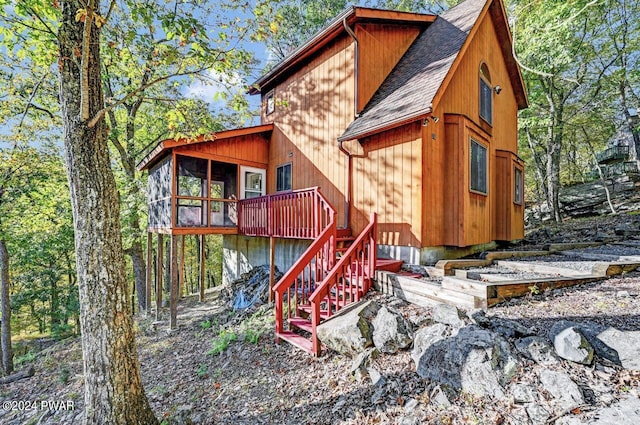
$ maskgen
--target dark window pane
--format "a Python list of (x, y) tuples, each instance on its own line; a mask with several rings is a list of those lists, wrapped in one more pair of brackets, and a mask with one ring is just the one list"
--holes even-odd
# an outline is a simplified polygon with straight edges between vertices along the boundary
[(491, 87), (485, 80), (481, 78), (480, 81), (480, 117), (490, 124), (492, 124), (492, 91)]
[(471, 157), (470, 172), (471, 176), (470, 187), (471, 190), (485, 194), (487, 193), (487, 149), (482, 145), (472, 139), (471, 142)]
[(523, 200), (523, 185), (522, 172), (519, 168), (514, 168), (514, 203), (518, 204), (522, 204)]
[(276, 191), (280, 191), (291, 190), (292, 186), (292, 164), (287, 164), (276, 168)]

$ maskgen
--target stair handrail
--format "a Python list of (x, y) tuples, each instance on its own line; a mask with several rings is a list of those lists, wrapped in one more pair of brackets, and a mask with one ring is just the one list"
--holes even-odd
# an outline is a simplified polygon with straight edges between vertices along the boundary
[[(344, 278), (347, 270), (352, 282), (361, 278), (363, 282), (362, 295), (366, 294), (370, 288), (371, 280), (374, 276), (376, 264), (376, 251), (377, 217), (376, 213), (371, 213), (369, 223), (325, 277), (309, 298), (311, 305), (312, 340), (313, 354), (318, 355), (320, 351), (320, 345), (316, 331), (317, 327), (320, 323), (321, 313), (321, 303), (327, 297), (329, 301), (326, 310), (328, 317), (345, 307), (345, 293), (342, 294), (343, 306), (337, 295), (334, 303), (331, 303), (330, 290), (338, 284), (340, 278)], [(351, 302), (357, 302), (361, 296), (360, 291), (350, 292)], [(358, 258), (360, 254), (367, 254), (366, 263), (364, 258)], [(356, 264), (355, 271), (353, 264)], [(343, 285), (343, 292), (346, 286)], [(365, 250), (368, 245), (369, 250)]]
[[(324, 220), (320, 215), (322, 209), (327, 217), (325, 225), (320, 233), (302, 255), (274, 286), (273, 291), (275, 295), (275, 312), (276, 336), (284, 330), (283, 305), (285, 292), (289, 292), (288, 303), (288, 314), (291, 314), (291, 289), (293, 286), (296, 297), (296, 303), (302, 302), (298, 297), (298, 289), (297, 281), (300, 277), (304, 282), (305, 276), (305, 270), (309, 269), (307, 275), (314, 273), (313, 280), (317, 282), (318, 274), (323, 280), (325, 271), (333, 268), (335, 261), (335, 251), (337, 235), (336, 212), (317, 187), (312, 189), (315, 199), (315, 204), (316, 223), (321, 224)], [(307, 298), (315, 288), (315, 283), (312, 284), (311, 276), (302, 288), (302, 297)], [(318, 262), (326, 262), (321, 268), (317, 267)], [(312, 264), (315, 260), (316, 266), (312, 270)]]

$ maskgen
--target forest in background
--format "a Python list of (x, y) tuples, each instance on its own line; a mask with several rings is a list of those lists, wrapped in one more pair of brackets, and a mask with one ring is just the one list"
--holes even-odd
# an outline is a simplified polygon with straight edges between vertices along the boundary
[[(347, 6), (347, 1), (284, 1), (252, 4), (231, 1), (218, 8), (214, 2), (199, 1), (196, 8), (185, 7), (185, 3), (123, 2), (101, 29), (102, 81), (106, 107), (102, 118), (106, 124), (111, 164), (119, 192), (122, 239), (127, 261), (127, 281), (134, 295), (143, 286), (145, 272), (146, 178), (134, 167), (152, 146), (167, 138), (208, 133), (256, 122), (257, 111), (251, 109), (243, 90), (267, 67), (285, 55)], [(57, 31), (62, 14), (57, 2), (37, 1), (12, 2), (0, 0), (0, 50), (0, 224), (0, 265), (2, 269), (3, 304), (10, 303), (12, 333), (16, 337), (64, 336), (79, 332), (79, 305), (72, 208), (62, 152), (63, 118), (59, 101)], [(522, 1), (506, 1), (517, 56), (528, 91), (530, 107), (520, 113), (520, 155), (526, 162), (526, 198), (529, 203), (546, 203), (556, 220), (561, 220), (557, 194), (561, 186), (593, 179), (594, 156), (619, 134), (629, 134), (636, 143), (631, 152), (638, 159), (638, 123), (632, 115), (640, 106), (640, 6), (633, 0)], [(373, 1), (366, 6), (438, 13), (457, 2)], [(195, 82), (218, 88), (216, 97), (206, 100), (190, 95), (188, 88)], [(219, 261), (220, 241), (211, 240), (209, 262)], [(255, 46), (264, 46), (270, 54), (267, 64), (257, 60)], [(198, 244), (188, 241), (185, 249), (197, 259)], [(220, 282), (219, 273), (210, 280)], [(209, 269), (220, 270), (219, 262)]]

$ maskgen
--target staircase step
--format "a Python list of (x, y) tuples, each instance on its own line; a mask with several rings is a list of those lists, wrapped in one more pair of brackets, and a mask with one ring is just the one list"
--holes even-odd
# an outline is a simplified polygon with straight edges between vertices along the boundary
[(348, 237), (352, 237), (352, 229), (350, 228), (338, 228), (336, 229), (337, 237), (339, 238)]
[(312, 333), (312, 325), (311, 321), (302, 317), (290, 317), (288, 320), (289, 325), (296, 328), (307, 332)]
[[(300, 304), (302, 305), (298, 305), (298, 310), (299, 310), (309, 315), (311, 315), (311, 313), (312, 309), (310, 304)], [(329, 317), (328, 313), (321, 310), (320, 313), (320, 319), (323, 320), (328, 318)]]
[(450, 276), (444, 276), (441, 282), (442, 288), (462, 292), (483, 298), (487, 298), (487, 285), (485, 282), (458, 277)]
[(307, 352), (308, 353), (313, 354), (313, 345), (311, 340), (295, 333), (291, 331), (281, 331), (283, 332), (276, 333), (276, 337), (289, 343)]
[(465, 308), (486, 308), (487, 298), (446, 288), (437, 283), (407, 277), (384, 271), (379, 271), (376, 275), (377, 289), (384, 293), (392, 294), (415, 304), (425, 306), (432, 306), (436, 303), (442, 303), (459, 306)]
[(400, 271), (404, 262), (405, 261), (399, 260), (389, 259), (378, 258), (376, 261), (376, 270), (388, 271), (391, 272), (396, 273)]

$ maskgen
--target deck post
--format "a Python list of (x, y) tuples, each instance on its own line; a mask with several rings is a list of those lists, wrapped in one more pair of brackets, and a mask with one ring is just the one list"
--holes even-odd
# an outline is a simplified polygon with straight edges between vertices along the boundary
[(151, 232), (147, 232), (147, 246), (146, 271), (145, 294), (145, 311), (148, 316), (151, 312), (151, 295), (152, 277), (153, 269), (152, 271), (153, 251), (153, 235)]
[(275, 284), (274, 279), (275, 281), (275, 239), (272, 235), (270, 238), (270, 264), (269, 287), (269, 302), (270, 304), (274, 301), (273, 293), (273, 289)]
[(157, 250), (157, 262), (156, 285), (156, 321), (160, 320), (160, 311), (162, 303), (163, 279), (163, 268), (164, 260), (163, 262), (164, 254), (163, 252), (164, 248), (163, 234), (159, 232), (157, 240), (158, 245)]
[(177, 325), (177, 311), (178, 293), (180, 285), (179, 279), (178, 260), (178, 236), (172, 234), (171, 237), (170, 260), (170, 273), (171, 277), (170, 286), (170, 329), (176, 329)]
[(200, 268), (199, 273), (200, 271), (199, 280), (199, 301), (204, 303), (205, 287), (205, 278), (206, 274), (205, 269), (205, 250), (206, 234), (201, 234), (200, 237)]
[(185, 235), (181, 235), (180, 263), (179, 276), (179, 299), (183, 299), (186, 288), (185, 279)]

